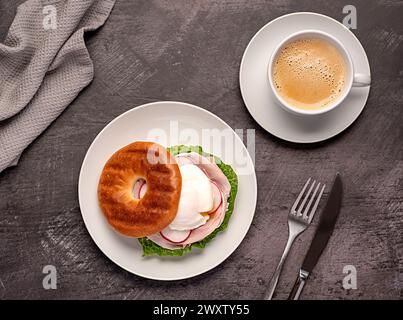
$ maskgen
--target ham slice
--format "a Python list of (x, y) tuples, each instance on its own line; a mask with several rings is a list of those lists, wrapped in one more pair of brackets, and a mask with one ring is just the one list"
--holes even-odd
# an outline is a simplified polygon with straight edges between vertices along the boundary
[(170, 242), (162, 237), (159, 232), (154, 234), (146, 237), (161, 247), (162, 247), (166, 249), (174, 250), (182, 248), (183, 247), (179, 245), (179, 246), (175, 244)]
[(221, 193), (222, 201), (220, 205), (210, 217), (205, 224), (195, 229), (193, 229), (190, 235), (184, 242), (177, 244), (171, 242), (164, 238), (158, 233), (146, 237), (161, 247), (172, 250), (180, 249), (202, 240), (216, 230), (223, 222), (227, 208), (227, 201), (230, 193), (231, 187), (226, 176), (222, 172), (220, 168), (215, 164), (214, 159), (209, 159), (194, 152), (175, 155), (175, 157), (179, 166), (191, 163), (197, 165), (200, 169), (204, 171), (208, 178), (217, 186)]
[(179, 167), (180, 166), (187, 164), (193, 164), (192, 160), (188, 157), (187, 158), (186, 154), (180, 154), (176, 156), (175, 155), (175, 159)]
[(224, 199), (228, 198), (231, 188), (231, 186), (227, 178), (216, 164), (213, 159), (209, 159), (195, 152), (180, 154), (176, 156), (187, 157), (194, 164), (204, 171), (211, 181), (215, 182), (220, 189), (223, 193)]

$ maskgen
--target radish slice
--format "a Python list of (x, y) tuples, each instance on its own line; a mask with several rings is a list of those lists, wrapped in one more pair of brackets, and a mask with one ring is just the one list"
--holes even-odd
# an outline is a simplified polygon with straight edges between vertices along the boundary
[(139, 191), (139, 198), (141, 199), (143, 197), (147, 190), (147, 184), (148, 183), (144, 182), (141, 187)]
[(215, 182), (211, 181), (211, 183), (213, 194), (213, 206), (212, 210), (208, 211), (211, 213), (215, 212), (220, 205), (222, 204), (223, 198), (222, 193), (219, 188)]
[(133, 195), (135, 199), (140, 199), (140, 191), (144, 184), (146, 183), (144, 179), (138, 179), (135, 183), (133, 187)]
[(160, 232), (161, 236), (166, 240), (172, 243), (178, 244), (183, 242), (187, 240), (189, 237), (191, 233), (191, 230), (182, 230), (184, 231), (173, 230), (168, 227), (165, 228), (165, 229)]

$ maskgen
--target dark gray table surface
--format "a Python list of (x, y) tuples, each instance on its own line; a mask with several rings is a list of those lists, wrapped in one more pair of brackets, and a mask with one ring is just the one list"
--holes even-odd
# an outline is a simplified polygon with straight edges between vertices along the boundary
[[(341, 171), (345, 185), (345, 193), (342, 211), (334, 233), (302, 295), (303, 299), (403, 299), (403, 293), (403, 43), (403, 1), (383, 0), (360, 1), (222, 0), (143, 0), (121, 1), (117, 5), (103, 28), (87, 37), (87, 44), (95, 65), (95, 79), (51, 126), (25, 151), (18, 166), (0, 173), (0, 299), (20, 298), (29, 299), (41, 298), (182, 299), (261, 298), (283, 250), (287, 235), (286, 216), (301, 184), (311, 174), (324, 181), (331, 181), (336, 171)], [(254, 221), (245, 239), (232, 256), (214, 270), (191, 279), (167, 283), (143, 279), (122, 270), (101, 253), (87, 232), (80, 214), (77, 193), (78, 175), (83, 158), (94, 137), (110, 121), (123, 112), (140, 104), (160, 100), (175, 100), (193, 103), (213, 112), (235, 128), (256, 128), (256, 170), (258, 182), (258, 202)], [(358, 29), (354, 31), (366, 50), (371, 64), (373, 83), (365, 111), (347, 131), (329, 141), (309, 146), (299, 146), (278, 140), (258, 126), (246, 109), (240, 94), (238, 76), (242, 54), (251, 37), (266, 23), (283, 14), (299, 11), (312, 11), (326, 14), (341, 21), (343, 17), (342, 9), (345, 4), (355, 4), (358, 15)], [(296, 241), (285, 267), (277, 292), (277, 298), (286, 298), (313, 233), (312, 227)], [(0, 39), (4, 38), (20, 1), (0, 0)], [(54, 265), (58, 272), (58, 290), (44, 290), (42, 286), (42, 268), (48, 264)], [(344, 265), (354, 265), (357, 270), (357, 290), (345, 290), (342, 285)]]

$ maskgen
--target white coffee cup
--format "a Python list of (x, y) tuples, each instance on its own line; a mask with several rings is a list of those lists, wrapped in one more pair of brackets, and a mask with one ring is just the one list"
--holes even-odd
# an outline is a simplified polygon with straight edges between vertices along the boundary
[[(353, 87), (365, 87), (371, 85), (371, 78), (369, 74), (365, 74), (355, 73), (352, 59), (348, 51), (342, 43), (334, 37), (327, 33), (316, 30), (304, 30), (290, 35), (277, 46), (271, 55), (268, 67), (268, 73), (269, 83), (275, 97), (279, 104), (286, 110), (292, 113), (300, 115), (316, 115), (331, 111), (340, 105), (346, 98)], [(273, 78), (273, 66), (279, 54), (287, 44), (300, 39), (304, 39), (305, 38), (318, 38), (326, 41), (334, 45), (339, 51), (345, 61), (346, 71), (346, 75), (345, 84), (340, 95), (331, 103), (319, 109), (309, 110), (298, 108), (285, 101), (278, 93)]]

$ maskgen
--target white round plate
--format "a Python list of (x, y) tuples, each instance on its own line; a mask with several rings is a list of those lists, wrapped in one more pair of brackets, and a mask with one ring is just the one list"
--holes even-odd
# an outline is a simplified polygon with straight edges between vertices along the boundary
[(248, 45), (243, 56), (240, 69), (240, 87), (245, 104), (253, 118), (266, 130), (276, 137), (295, 143), (313, 143), (328, 139), (338, 134), (350, 126), (358, 117), (364, 108), (369, 94), (370, 87), (358, 88), (353, 88), (349, 95), (341, 105), (330, 112), (307, 119), (303, 117), (289, 113), (276, 104), (273, 93), (270, 88), (267, 75), (268, 65), (271, 53), (280, 42), (292, 33), (307, 29), (314, 29), (326, 32), (332, 35), (344, 44), (351, 55), (356, 73), (370, 74), (370, 66), (365, 52), (359, 41), (352, 32), (339, 22), (329, 17), (319, 14), (307, 12), (283, 15), (267, 24), (257, 32)]
[[(156, 102), (143, 105), (130, 110), (121, 115), (108, 124), (98, 135), (89, 148), (83, 162), (79, 178), (78, 190), (80, 207), (83, 219), (90, 235), (102, 252), (115, 263), (131, 273), (147, 278), (159, 280), (175, 280), (189, 278), (205, 272), (215, 267), (225, 260), (238, 246), (246, 235), (252, 221), (255, 210), (257, 195), (256, 177), (252, 160), (239, 136), (223, 121), (212, 113), (193, 105), (177, 102)], [(195, 248), (191, 253), (181, 257), (143, 257), (141, 247), (136, 239), (123, 236), (114, 231), (107, 222), (98, 206), (97, 191), (98, 181), (104, 165), (111, 155), (120, 148), (130, 143), (139, 140), (155, 141), (165, 146), (169, 146), (181, 144), (190, 145), (201, 145), (206, 152), (213, 153), (232, 166), (238, 176), (238, 190), (233, 213), (226, 231), (219, 234), (203, 250)], [(211, 143), (201, 136), (207, 137), (210, 132), (214, 133)], [(225, 135), (225, 139), (220, 139), (220, 132)]]

